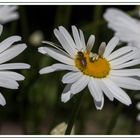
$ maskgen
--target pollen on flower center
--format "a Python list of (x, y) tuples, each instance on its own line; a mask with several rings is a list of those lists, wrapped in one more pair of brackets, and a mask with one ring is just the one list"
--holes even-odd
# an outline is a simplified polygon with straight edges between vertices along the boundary
[[(110, 65), (108, 61), (104, 58), (103, 59), (100, 55), (97, 59), (93, 56), (94, 57), (90, 57), (90, 54), (87, 52), (80, 52), (79, 54), (79, 51), (75, 58), (75, 64), (78, 69), (82, 72), (83, 72), (83, 74), (97, 78), (102, 78), (106, 77), (109, 73), (110, 69)], [(97, 58), (97, 55), (96, 56)]]

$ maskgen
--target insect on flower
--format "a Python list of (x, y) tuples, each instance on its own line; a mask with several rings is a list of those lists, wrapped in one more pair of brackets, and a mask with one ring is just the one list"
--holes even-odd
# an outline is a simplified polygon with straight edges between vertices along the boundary
[(84, 57), (84, 53), (82, 51), (78, 51), (77, 53), (79, 61), (80, 61), (81, 66), (85, 68), (87, 66), (86, 57)]
[[(115, 98), (121, 102), (126, 105), (131, 105), (131, 99), (122, 88), (134, 90), (140, 90), (140, 81), (134, 77), (140, 77), (140, 68), (134, 69), (128, 67), (130, 67), (140, 63), (140, 62), (137, 58), (138, 54), (139, 56), (139, 51), (130, 46), (125, 46), (114, 51), (119, 42), (119, 38), (114, 37), (109, 41), (107, 45), (103, 41), (99, 47), (98, 53), (91, 52), (95, 41), (95, 36), (93, 35), (90, 36), (86, 45), (83, 32), (79, 29), (72, 25), (72, 29), (73, 39), (64, 27), (60, 26), (59, 29), (54, 29), (54, 33), (56, 37), (59, 41), (61, 45), (60, 47), (52, 42), (45, 42), (48, 46), (38, 48), (38, 51), (59, 61), (59, 63), (54, 64), (41, 69), (39, 72), (41, 74), (45, 74), (57, 71), (64, 70), (68, 70), (70, 71), (63, 76), (62, 81), (65, 84), (67, 84), (64, 89), (61, 96), (61, 101), (65, 103), (71, 99), (73, 95), (77, 94), (83, 90), (87, 86), (93, 98), (95, 105), (98, 110), (102, 110), (104, 103), (104, 95), (106, 95), (112, 102)], [(48, 45), (54, 46), (49, 48)]]

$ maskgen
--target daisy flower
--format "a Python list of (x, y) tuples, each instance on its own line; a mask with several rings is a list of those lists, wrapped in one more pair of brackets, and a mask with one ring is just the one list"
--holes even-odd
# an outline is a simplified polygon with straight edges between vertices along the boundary
[[(10, 60), (18, 55), (25, 50), (27, 46), (23, 43), (17, 44), (17, 42), (21, 41), (21, 37), (19, 36), (11, 36), (4, 40), (0, 43), (0, 87), (8, 88), (9, 89), (18, 89), (19, 85), (17, 81), (20, 81), (24, 80), (24, 76), (21, 75), (16, 72), (11, 71), (11, 70), (18, 69), (26, 69), (30, 68), (30, 65), (23, 63), (4, 63)], [(0, 105), (4, 106), (6, 103), (5, 99), (1, 93), (0, 94)], [(1, 35), (3, 27), (0, 24), (0, 35)], [(15, 43), (16, 43), (16, 45), (12, 45)]]
[(140, 48), (140, 21), (137, 19), (131, 17), (122, 11), (118, 9), (114, 8), (111, 8), (107, 9), (103, 16), (104, 18), (108, 23), (108, 27), (114, 31), (115, 31), (115, 35), (119, 37), (122, 42), (126, 42), (130, 45), (134, 46), (138, 48)]
[(60, 47), (49, 41), (43, 42), (53, 46), (54, 47), (41, 47), (37, 50), (41, 53), (49, 56), (61, 62), (42, 68), (39, 72), (40, 74), (44, 74), (62, 70), (66, 70), (71, 71), (63, 76), (62, 81), (63, 83), (67, 84), (62, 93), (61, 98), (61, 102), (66, 102), (70, 100), (72, 96), (80, 92), (87, 86), (94, 100), (95, 105), (97, 109), (101, 110), (104, 104), (104, 93), (112, 102), (115, 98), (125, 105), (131, 105), (131, 100), (124, 90), (122, 88), (134, 90), (140, 90), (140, 81), (132, 77), (135, 76), (140, 76), (140, 69), (132, 69), (126, 68), (140, 63), (136, 58), (139, 53), (136, 48), (130, 46), (126, 46), (119, 49), (115, 51), (113, 51), (120, 40), (116, 37), (112, 38), (107, 45), (103, 41), (99, 48), (98, 54), (91, 52), (95, 40), (95, 36), (93, 35), (90, 36), (86, 45), (85, 41), (84, 36), (82, 31), (77, 29), (75, 26), (72, 26), (72, 30), (73, 38), (71, 36), (64, 27), (60, 26), (59, 29), (54, 29), (54, 33), (56, 37), (59, 41), (61, 45)]
[(0, 24), (4, 24), (14, 20), (17, 20), (19, 17), (19, 15), (17, 11), (16, 11), (18, 8), (18, 6), (14, 6), (4, 5), (0, 5)]

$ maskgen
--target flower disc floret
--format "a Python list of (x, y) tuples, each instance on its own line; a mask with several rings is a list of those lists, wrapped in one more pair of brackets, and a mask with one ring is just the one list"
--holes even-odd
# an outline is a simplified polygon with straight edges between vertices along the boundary
[[(109, 73), (110, 69), (110, 65), (108, 61), (104, 58), (100, 56), (99, 55), (98, 59), (94, 58), (94, 56), (92, 57), (90, 57), (90, 53), (86, 52), (83, 52), (84, 60), (81, 60), (83, 59), (78, 57), (80, 56), (76, 55), (75, 60), (75, 64), (78, 69), (82, 72), (83, 72), (83, 74), (96, 78), (105, 78)], [(83, 63), (81, 62), (85, 60), (85, 62), (86, 66), (84, 66), (81, 64)], [(95, 57), (98, 55), (94, 54), (96, 55)]]

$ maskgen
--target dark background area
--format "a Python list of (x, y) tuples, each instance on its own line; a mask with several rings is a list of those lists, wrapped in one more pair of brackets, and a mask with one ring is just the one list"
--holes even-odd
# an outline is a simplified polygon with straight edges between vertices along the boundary
[[(55, 20), (55, 18), (57, 14), (57, 10), (61, 7), (62, 7), (64, 6), (46, 5), (39, 5), (41, 6), (32, 5), (34, 6), (28, 5), (24, 7), (26, 10), (28, 21), (28, 22), (30, 29), (31, 32), (37, 29), (39, 29), (43, 31), (45, 33), (47, 33), (47, 37), (51, 36), (53, 29), (59, 26), (59, 24), (57, 25), (56, 23), (54, 26)], [(64, 10), (64, 13), (67, 8), (70, 10), (70, 16), (68, 26), (69, 30), (71, 25), (75, 25), (79, 27), (80, 26), (85, 24), (86, 23), (90, 23), (94, 18), (94, 14), (96, 15), (94, 12), (96, 8), (94, 5), (84, 5), (86, 6), (80, 5), (74, 5), (68, 6), (70, 5), (65, 5), (64, 8), (62, 8), (62, 15)], [(124, 11), (130, 11), (136, 7), (133, 5), (126, 6), (116, 5), (104, 5), (102, 8), (101, 12), (101, 16), (105, 11), (106, 9), (112, 7), (121, 9)], [(64, 23), (60, 25), (65, 25)], [(63, 16), (59, 18), (63, 18)]]

